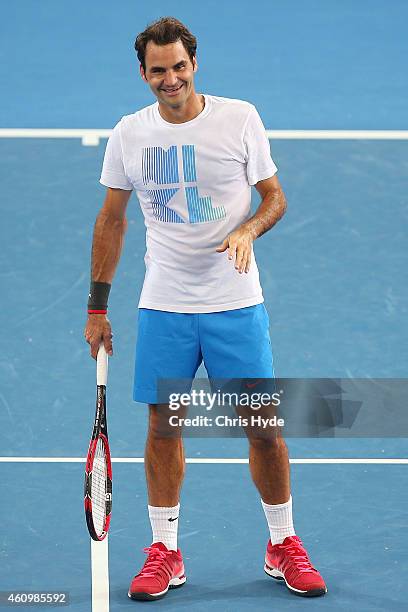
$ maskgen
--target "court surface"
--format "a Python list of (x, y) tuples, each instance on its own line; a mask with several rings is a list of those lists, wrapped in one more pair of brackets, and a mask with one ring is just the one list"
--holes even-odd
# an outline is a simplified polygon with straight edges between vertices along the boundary
[[(132, 49), (134, 35), (154, 18), (171, 13), (186, 21), (199, 38), (198, 89), (219, 95), (247, 99), (256, 104), (268, 130), (408, 130), (405, 103), (408, 91), (404, 62), (407, 44), (402, 29), (408, 13), (405, 2), (289, 2), (214, 3), (191, 7), (187, 2), (159, 2), (151, 9), (126, 0), (119, 9), (106, 1), (89, 6), (75, 1), (69, 6), (61, 1), (36, 4), (25, 1), (3, 8), (1, 79), (9, 95), (0, 98), (1, 129), (12, 128), (111, 128), (121, 116), (153, 101), (139, 79)], [(98, 183), (106, 137), (93, 146), (83, 146), (80, 138), (0, 138), (1, 212), (2, 351), (0, 358), (0, 473), (3, 485), (0, 590), (69, 590), (71, 609), (80, 612), (107, 612), (107, 597), (93, 600), (89, 539), (83, 515), (83, 471), (94, 407), (94, 366), (83, 338), (93, 223), (105, 191)], [(282, 222), (254, 246), (271, 324), (276, 373), (280, 377), (405, 377), (408, 354), (407, 311), (407, 139), (313, 138), (305, 133), (301, 139), (271, 138), (271, 148), (288, 201), (288, 211)], [(245, 439), (186, 439), (187, 475), (183, 489), (179, 541), (185, 560), (188, 583), (153, 605), (165, 610), (305, 610), (406, 611), (408, 464), (407, 439), (288, 439), (291, 456), (295, 527), (330, 589), (325, 597), (306, 601), (293, 595), (263, 573), (263, 558), (268, 534), (258, 495), (250, 480)], [(146, 407), (131, 401), (138, 296), (143, 280), (144, 228), (136, 197), (131, 198), (125, 247), (109, 301), (116, 351), (110, 362), (108, 397), (109, 431), (114, 463), (114, 503), (109, 545), (109, 610), (116, 612), (147, 605), (127, 599), (129, 581), (143, 563), (142, 547), (151, 544), (142, 458), (146, 425)]]

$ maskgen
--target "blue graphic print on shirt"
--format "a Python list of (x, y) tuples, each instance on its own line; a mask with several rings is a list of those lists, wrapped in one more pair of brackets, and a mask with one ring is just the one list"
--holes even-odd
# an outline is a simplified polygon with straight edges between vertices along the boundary
[(183, 187), (187, 206), (189, 223), (198, 223), (218, 220), (226, 218), (226, 212), (224, 206), (213, 207), (211, 196), (200, 197), (197, 182), (196, 160), (195, 145), (182, 145), (182, 163), (184, 183), (180, 185), (178, 162), (178, 152), (177, 147), (173, 145), (166, 151), (161, 147), (148, 147), (143, 149), (142, 162), (142, 177), (144, 185), (149, 186), (146, 190), (150, 198), (154, 217), (160, 221), (175, 223), (184, 223), (183, 219), (168, 205), (176, 193)]

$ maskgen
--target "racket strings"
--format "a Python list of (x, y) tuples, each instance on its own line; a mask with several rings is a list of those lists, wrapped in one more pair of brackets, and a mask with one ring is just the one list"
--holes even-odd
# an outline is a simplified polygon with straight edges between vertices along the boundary
[(95, 452), (92, 473), (91, 495), (92, 503), (92, 516), (95, 529), (98, 535), (101, 535), (104, 530), (106, 517), (106, 508), (107, 504), (106, 500), (107, 468), (105, 446), (103, 440), (99, 437)]

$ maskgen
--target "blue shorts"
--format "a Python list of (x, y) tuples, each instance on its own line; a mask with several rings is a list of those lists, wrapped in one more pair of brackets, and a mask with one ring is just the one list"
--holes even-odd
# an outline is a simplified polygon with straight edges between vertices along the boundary
[(252, 306), (228, 311), (209, 313), (178, 313), (140, 308), (139, 312), (133, 399), (138, 402), (158, 404), (157, 383), (160, 378), (193, 378), (203, 360), (209, 377), (218, 379), (243, 378), (274, 378), (273, 362), (269, 329), (269, 318), (265, 307), (262, 303)]

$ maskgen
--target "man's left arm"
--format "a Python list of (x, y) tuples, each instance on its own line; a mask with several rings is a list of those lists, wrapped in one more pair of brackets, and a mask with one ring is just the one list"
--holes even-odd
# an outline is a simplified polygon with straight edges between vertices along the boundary
[(221, 253), (228, 249), (228, 256), (231, 261), (235, 256), (235, 268), (240, 273), (249, 271), (251, 261), (252, 245), (254, 240), (268, 231), (279, 221), (284, 214), (287, 207), (286, 200), (278, 179), (276, 175), (272, 177), (258, 182), (255, 186), (262, 199), (260, 204), (255, 214), (230, 234), (216, 250)]

